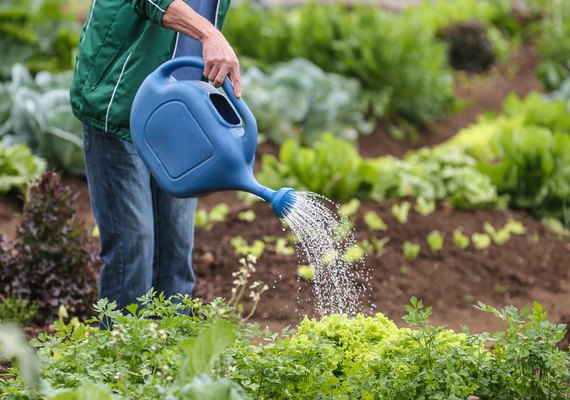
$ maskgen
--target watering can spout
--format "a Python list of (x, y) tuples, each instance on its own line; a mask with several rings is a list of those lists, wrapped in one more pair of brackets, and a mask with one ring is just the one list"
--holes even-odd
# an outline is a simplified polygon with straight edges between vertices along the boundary
[(279, 218), (284, 219), (292, 210), (296, 200), (296, 193), (294, 189), (290, 188), (282, 188), (276, 191), (275, 191), (256, 182), (255, 181), (251, 188), (246, 189), (251, 193), (270, 203), (273, 211)]

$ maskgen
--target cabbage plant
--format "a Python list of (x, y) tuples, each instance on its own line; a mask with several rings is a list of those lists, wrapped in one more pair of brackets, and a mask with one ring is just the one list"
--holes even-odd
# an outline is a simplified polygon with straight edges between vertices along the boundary
[(0, 135), (6, 144), (27, 143), (35, 153), (45, 158), (51, 165), (76, 175), (84, 175), (85, 171), (84, 165), (82, 139), (82, 126), (80, 121), (73, 115), (69, 101), (69, 89), (73, 73), (68, 72), (55, 75), (47, 72), (38, 73), (34, 79), (23, 65), (15, 65), (12, 69), (12, 76), (9, 82), (0, 85)]

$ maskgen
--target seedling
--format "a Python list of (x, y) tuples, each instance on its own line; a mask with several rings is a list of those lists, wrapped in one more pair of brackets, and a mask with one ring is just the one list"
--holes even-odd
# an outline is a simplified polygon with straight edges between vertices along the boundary
[(221, 203), (212, 208), (212, 209), (209, 213), (202, 209), (197, 210), (195, 214), (195, 226), (200, 228), (204, 228), (208, 230), (212, 229), (214, 223), (221, 222), (225, 221), (229, 213), (229, 209), (228, 205), (224, 203)]
[(548, 230), (557, 235), (561, 238), (570, 238), (570, 231), (562, 222), (555, 218), (545, 218), (541, 220), (543, 224)]
[(384, 221), (376, 212), (372, 211), (369, 211), (365, 213), (363, 218), (365, 223), (370, 230), (377, 230), (384, 231), (388, 229), (388, 227)]
[(427, 200), (422, 197), (418, 197), (416, 202), (415, 209), (420, 215), (424, 216), (424, 217), (429, 215), (435, 211), (435, 202), (432, 200)]
[(506, 293), (510, 290), (510, 286), (508, 285), (502, 285), (498, 283), (495, 283), (494, 287), (494, 291), (497, 293), (502, 293), (500, 294)]
[(339, 207), (339, 215), (344, 218), (350, 218), (355, 216), (361, 204), (361, 202), (357, 199), (353, 199), (348, 202), (349, 203), (344, 204)]
[(232, 238), (231, 238), (230, 242), (234, 249), (236, 255), (246, 255), (250, 254), (254, 256), (259, 259), (263, 253), (265, 249), (265, 243), (260, 240), (255, 240), (250, 246), (248, 243), (242, 236), (237, 236)]
[(418, 256), (420, 252), (421, 248), (419, 244), (411, 243), (413, 242), (406, 241), (403, 246), (403, 251), (404, 255), (407, 260), (411, 261), (415, 260)]
[(392, 213), (399, 223), (403, 224), (407, 223), (410, 209), (411, 206), (409, 202), (404, 202), (400, 204), (396, 204), (392, 205), (391, 210)]
[(503, 229), (509, 230), (508, 231), (512, 234), (517, 235), (522, 235), (526, 233), (527, 231), (524, 225), (519, 221), (513, 220), (515, 219), (510, 218), (505, 225)]
[(315, 273), (314, 269), (312, 265), (300, 265), (297, 269), (297, 273), (298, 277), (308, 282), (312, 281), (314, 279)]
[(443, 246), (444, 242), (444, 238), (442, 234), (438, 231), (436, 230), (432, 230), (427, 236), (426, 240), (430, 249), (434, 254), (438, 254)]
[(275, 247), (275, 252), (276, 254), (289, 256), (295, 254), (295, 249), (292, 247), (288, 245), (288, 240), (285, 238), (279, 238), (276, 240)]
[(321, 258), (321, 262), (324, 266), (325, 265), (333, 264), (338, 256), (338, 254), (335, 250), (331, 250), (323, 255)]
[(399, 269), (400, 273), (403, 275), (407, 275), (409, 271), (409, 269), (407, 265), (403, 264), (402, 264)]
[(470, 243), (470, 240), (468, 236), (463, 234), (460, 229), (455, 229), (453, 233), (453, 240), (455, 245), (459, 248), (463, 250), (464, 250), (469, 247)]
[(472, 233), (474, 234), (470, 237), (476, 249), (481, 250), (488, 249), (491, 244), (491, 238), (488, 234), (484, 233)]
[(351, 265), (357, 262), (362, 259), (365, 255), (365, 251), (361, 245), (357, 244), (352, 244), (354, 245), (351, 245), (343, 256), (343, 261), (350, 265)]
[(487, 234), (491, 237), (494, 243), (498, 245), (502, 245), (507, 242), (510, 238), (510, 231), (504, 228), (501, 229), (497, 231), (490, 223), (486, 222), (484, 224), (484, 229)]
[(390, 238), (386, 237), (379, 239), (373, 236), (368, 240), (366, 239), (360, 242), (360, 244), (366, 253), (370, 254), (374, 254), (378, 257), (382, 257), (384, 254), (384, 250), (385, 244), (389, 242)]
[(254, 211), (252, 210), (245, 210), (247, 211), (243, 211), (238, 214), (238, 219), (241, 221), (249, 222), (249, 223), (253, 222), (256, 218), (256, 215)]

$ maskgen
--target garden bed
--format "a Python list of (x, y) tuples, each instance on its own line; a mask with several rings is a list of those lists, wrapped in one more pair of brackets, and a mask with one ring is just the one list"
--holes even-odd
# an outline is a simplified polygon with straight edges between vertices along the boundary
[[(413, 295), (434, 307), (434, 322), (458, 329), (465, 324), (475, 332), (498, 329), (497, 321), (472, 307), (479, 300), (498, 307), (513, 304), (520, 307), (538, 301), (549, 311), (553, 322), (558, 322), (570, 308), (570, 278), (567, 263), (570, 252), (570, 243), (562, 240), (545, 228), (540, 221), (522, 212), (494, 209), (471, 211), (454, 210), (440, 203), (435, 212), (425, 218), (411, 210), (409, 221), (404, 225), (396, 221), (390, 210), (390, 205), (364, 201), (358, 212), (355, 225), (356, 240), (368, 239), (372, 236), (390, 237), (382, 257), (367, 255), (366, 260), (372, 279), (371, 302), (381, 311), (398, 323), (405, 312), (403, 306)], [(200, 229), (196, 235), (194, 265), (198, 278), (195, 295), (209, 299), (219, 296), (227, 296), (233, 278), (231, 274), (236, 268), (238, 259), (230, 242), (231, 238), (240, 235), (250, 243), (265, 236), (285, 236), (280, 221), (275, 217), (267, 204), (255, 204), (256, 221), (250, 223), (239, 220), (234, 211), (225, 222), (215, 224), (210, 231)], [(311, 285), (297, 278), (297, 257), (277, 255), (269, 243), (258, 263), (258, 268), (252, 279), (265, 281), (271, 287), (258, 307), (255, 319), (263, 324), (275, 329), (297, 324), (304, 314), (313, 314)], [(511, 237), (508, 242), (500, 246), (492, 244), (487, 250), (466, 249), (461, 251), (452, 242), (453, 231), (460, 227), (465, 234), (482, 232), (484, 223), (488, 222), (497, 228), (503, 225), (510, 217), (523, 223), (527, 230), (525, 235)], [(388, 230), (380, 233), (371, 232), (362, 220), (363, 213), (375, 210), (388, 225)], [(441, 255), (432, 254), (426, 242), (426, 235), (436, 228), (446, 237)], [(423, 247), (417, 259), (408, 262), (404, 257), (402, 249), (405, 241), (417, 243)]]

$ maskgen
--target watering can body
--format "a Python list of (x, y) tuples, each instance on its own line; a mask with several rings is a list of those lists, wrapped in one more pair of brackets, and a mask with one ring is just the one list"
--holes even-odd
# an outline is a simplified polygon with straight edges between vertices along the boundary
[(285, 210), (276, 211), (276, 205), (281, 208), (291, 189), (276, 192), (259, 184), (253, 174), (257, 136), (257, 125), (253, 115), (243, 100), (235, 97), (232, 86), (227, 78), (222, 85), (227, 97), (210, 84), (202, 81), (173, 81), (170, 75), (178, 69), (189, 66), (203, 68), (203, 59), (196, 57), (178, 57), (164, 63), (144, 80), (135, 97), (132, 108), (130, 122), (132, 138), (139, 155), (161, 188), (175, 197), (196, 197), (219, 191), (234, 190), (250, 192), (271, 203), (275, 212), (281, 217)]

